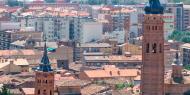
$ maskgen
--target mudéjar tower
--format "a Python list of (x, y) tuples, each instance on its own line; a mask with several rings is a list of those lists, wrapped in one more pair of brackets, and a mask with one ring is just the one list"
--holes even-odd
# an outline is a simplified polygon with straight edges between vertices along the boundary
[(143, 57), (143, 61), (141, 81), (141, 95), (164, 95), (164, 22), (162, 17), (164, 9), (161, 5), (159, 1), (160, 0), (149, 0), (149, 4), (145, 7), (145, 13), (143, 25), (144, 30), (143, 37), (143, 52), (142, 50)]
[(54, 95), (54, 73), (51, 67), (49, 59), (47, 53), (47, 51), (46, 42), (44, 46), (44, 51), (43, 56), (41, 60), (41, 62), (37, 70), (36, 69), (35, 85), (35, 95)]

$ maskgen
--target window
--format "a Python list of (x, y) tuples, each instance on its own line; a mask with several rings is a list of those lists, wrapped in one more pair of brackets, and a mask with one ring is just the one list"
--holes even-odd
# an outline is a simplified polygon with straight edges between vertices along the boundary
[(41, 80), (38, 80), (38, 83), (41, 83)]
[(40, 90), (38, 90), (38, 95), (40, 95)]
[(146, 44), (146, 53), (149, 53), (149, 44), (150, 43)]
[(157, 46), (155, 42), (152, 46), (152, 53), (156, 53), (157, 52), (156, 49), (157, 51)]
[(52, 91), (50, 89), (50, 95), (52, 95)]
[(160, 48), (159, 52), (162, 53), (162, 45), (160, 43), (159, 48)]
[(44, 90), (43, 93), (43, 95), (46, 95), (46, 90)]
[(157, 30), (157, 26), (155, 26), (155, 30)]
[(152, 26), (152, 30), (155, 30), (154, 27), (155, 26)]

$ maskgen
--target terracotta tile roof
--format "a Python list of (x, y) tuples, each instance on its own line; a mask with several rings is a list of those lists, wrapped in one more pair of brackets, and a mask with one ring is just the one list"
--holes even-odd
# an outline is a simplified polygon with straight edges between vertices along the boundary
[(81, 91), (82, 95), (98, 95), (96, 94), (102, 91), (104, 91), (110, 88), (107, 87), (94, 84), (91, 84), (91, 85), (84, 87)]
[(75, 79), (73, 80), (63, 80), (59, 82), (60, 83), (56, 85), (58, 86), (81, 86), (82, 87), (87, 85), (91, 83), (90, 81), (84, 80)]
[(114, 67), (106, 67), (102, 70), (87, 70), (83, 72), (90, 78), (102, 78), (117, 77), (134, 77), (138, 76), (139, 72), (139, 70), (137, 69), (119, 69), (113, 66)]
[(22, 92), (23, 91), (25, 95), (34, 95), (35, 91), (35, 89), (33, 88), (22, 88)]
[[(22, 49), (24, 50), (0, 50), (0, 56), (6, 56), (19, 55), (32, 55), (39, 54), (39, 52), (36, 52), (38, 51), (27, 49), (29, 50), (25, 49)], [(40, 52), (40, 54), (41, 54), (41, 53)]]

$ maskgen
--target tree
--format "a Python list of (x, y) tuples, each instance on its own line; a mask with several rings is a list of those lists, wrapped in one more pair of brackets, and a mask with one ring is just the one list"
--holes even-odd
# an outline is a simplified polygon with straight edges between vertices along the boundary
[(56, 0), (45, 0), (46, 3), (55, 3)]
[(190, 31), (174, 31), (168, 38), (173, 40), (187, 43), (190, 43)]
[(190, 43), (190, 37), (186, 36), (188, 37), (183, 37), (182, 40), (182, 42), (189, 43)]
[(0, 95), (14, 95), (12, 94), (11, 94), (9, 89), (4, 85), (3, 85), (2, 89), (1, 87)]
[(115, 87), (117, 90), (120, 90), (125, 88), (127, 86), (123, 83), (121, 84), (116, 84)]

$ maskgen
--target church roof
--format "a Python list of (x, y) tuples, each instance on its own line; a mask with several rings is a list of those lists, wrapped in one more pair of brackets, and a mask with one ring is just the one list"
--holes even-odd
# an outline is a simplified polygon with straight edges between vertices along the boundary
[(43, 56), (41, 60), (41, 62), (39, 66), (38, 71), (48, 72), (53, 71), (51, 67), (49, 59), (47, 53), (47, 49), (46, 42), (44, 46), (44, 51)]
[(164, 10), (164, 9), (163, 5), (162, 7), (159, 0), (149, 0), (149, 2), (145, 8), (146, 9), (144, 9), (146, 14), (163, 14)]

